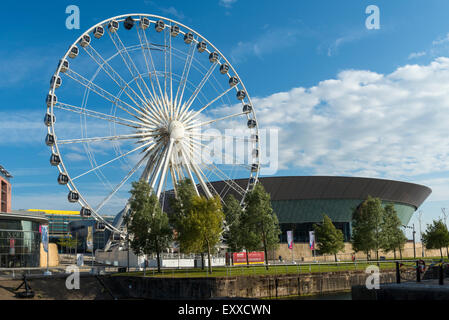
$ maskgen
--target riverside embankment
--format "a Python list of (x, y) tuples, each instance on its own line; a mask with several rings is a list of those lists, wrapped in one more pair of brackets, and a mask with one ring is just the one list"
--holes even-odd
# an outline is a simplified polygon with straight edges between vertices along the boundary
[[(101, 276), (103, 284), (117, 299), (208, 299), (233, 298), (268, 299), (273, 299), (285, 297), (310, 295), (346, 291), (351, 290), (352, 286), (365, 284), (368, 274), (360, 270), (346, 271), (289, 275), (268, 275), (200, 278), (167, 278), (141, 277), (122, 275)], [(396, 281), (396, 275), (395, 270), (382, 270), (380, 277), (380, 283), (392, 283)], [(413, 270), (407, 276), (413, 277)]]

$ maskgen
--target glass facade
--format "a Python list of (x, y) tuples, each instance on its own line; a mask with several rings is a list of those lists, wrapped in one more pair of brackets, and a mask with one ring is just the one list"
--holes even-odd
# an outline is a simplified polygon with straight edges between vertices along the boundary
[[(294, 242), (309, 242), (309, 231), (313, 231), (313, 224), (322, 222), (324, 214), (330, 217), (335, 226), (342, 231), (346, 242), (350, 241), (351, 233), (351, 227), (352, 213), (357, 206), (365, 200), (358, 199), (305, 199), (301, 200), (272, 200), (272, 207), (278, 218), (282, 233), (280, 237), (281, 243), (287, 243), (286, 231), (293, 230)], [(402, 224), (407, 226), (416, 209), (413, 206), (400, 203), (393, 203)], [(386, 201), (382, 201), (383, 206), (392, 202)]]
[(40, 222), (39, 222), (13, 218), (9, 219), (1, 219), (0, 220), (0, 268), (25, 267), (38, 267), (40, 262), (40, 249), (41, 235), (39, 231)]

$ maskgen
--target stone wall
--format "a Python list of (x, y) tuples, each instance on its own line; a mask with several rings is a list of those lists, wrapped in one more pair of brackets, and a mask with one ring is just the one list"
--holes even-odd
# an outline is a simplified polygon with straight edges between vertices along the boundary
[[(308, 243), (294, 243), (293, 248), (293, 259), (296, 261), (300, 261), (309, 262), (314, 260), (313, 253), (310, 249)], [(287, 244), (280, 244), (278, 249), (268, 253), (269, 259), (277, 259), (280, 255), (284, 261), (292, 261), (292, 250), (288, 248)], [(337, 257), (340, 261), (351, 261), (353, 252), (351, 243), (345, 243), (345, 248), (344, 252), (338, 254)], [(413, 243), (407, 242), (402, 251), (403, 258), (413, 258), (414, 254)], [(317, 251), (316, 260), (324, 262), (332, 262), (336, 260), (333, 255), (327, 255), (319, 256)], [(440, 257), (440, 250), (428, 250), (424, 250), (426, 257)], [(416, 254), (417, 258), (422, 257), (422, 243), (416, 243)], [(380, 251), (378, 256), (384, 256), (387, 258), (394, 258), (394, 252), (385, 253)], [(366, 254), (362, 252), (356, 253), (356, 259), (361, 260), (366, 260)], [(371, 254), (371, 258), (375, 259), (377, 253), (373, 252)], [(446, 249), (443, 249), (443, 256), (447, 257)], [(395, 252), (398, 259), (399, 257), (399, 252)]]
[[(215, 278), (149, 278), (122, 276), (102, 276), (102, 280), (106, 287), (119, 299), (197, 299), (230, 298), (272, 298), (299, 295), (308, 295), (351, 290), (352, 286), (365, 284), (368, 275), (363, 271), (347, 271), (343, 272), (313, 273), (306, 274), (269, 276), (250, 276)], [(380, 279), (381, 283), (391, 283), (396, 281), (394, 269), (389, 271), (382, 271)], [(412, 270), (408, 276), (413, 277)]]

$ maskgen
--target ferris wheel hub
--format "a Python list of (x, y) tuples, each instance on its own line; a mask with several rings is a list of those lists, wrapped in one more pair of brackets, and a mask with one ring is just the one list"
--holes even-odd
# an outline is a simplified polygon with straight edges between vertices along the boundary
[(179, 121), (175, 120), (171, 122), (170, 122), (168, 130), (170, 135), (170, 139), (179, 140), (183, 139), (185, 134), (185, 130), (184, 125)]

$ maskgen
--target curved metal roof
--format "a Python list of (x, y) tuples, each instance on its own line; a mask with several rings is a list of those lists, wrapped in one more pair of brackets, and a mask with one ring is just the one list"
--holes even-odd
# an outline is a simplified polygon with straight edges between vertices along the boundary
[[(368, 196), (377, 197), (385, 201), (389, 201), (411, 205), (418, 208), (433, 191), (425, 186), (412, 183), (390, 180), (369, 178), (349, 177), (323, 176), (288, 176), (286, 177), (274, 177), (258, 178), (270, 195), (272, 201), (289, 200), (320, 199), (366, 199)], [(222, 181), (211, 183), (219, 194), (227, 185)], [(235, 180), (238, 184), (244, 188), (246, 187), (247, 179)]]

